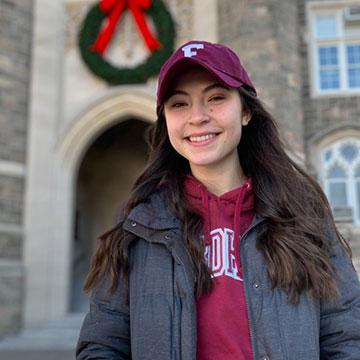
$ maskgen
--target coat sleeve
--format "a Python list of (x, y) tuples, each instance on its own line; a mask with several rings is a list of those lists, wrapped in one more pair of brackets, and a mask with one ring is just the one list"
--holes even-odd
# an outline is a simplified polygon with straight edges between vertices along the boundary
[(81, 329), (76, 350), (76, 360), (101, 360), (110, 359), (115, 360), (131, 359), (130, 341), (129, 310), (124, 293), (124, 283), (119, 280), (118, 287), (110, 296), (107, 291), (109, 284), (106, 280), (92, 293), (90, 300), (90, 309), (85, 318)]
[(342, 246), (341, 246), (337, 240), (333, 247), (332, 259), (337, 273), (337, 278), (339, 293), (339, 297), (332, 302), (328, 301), (321, 304), (320, 333), (320, 346), (321, 360), (332, 360), (336, 359), (347, 360), (356, 360), (360, 359), (360, 288), (359, 279), (350, 258)]

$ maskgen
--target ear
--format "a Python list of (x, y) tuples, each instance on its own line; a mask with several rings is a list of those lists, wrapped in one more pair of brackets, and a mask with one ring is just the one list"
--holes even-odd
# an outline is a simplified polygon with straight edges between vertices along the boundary
[(242, 115), (242, 117), (241, 122), (243, 126), (249, 125), (248, 124), (250, 121), (252, 116), (250, 112), (244, 112)]

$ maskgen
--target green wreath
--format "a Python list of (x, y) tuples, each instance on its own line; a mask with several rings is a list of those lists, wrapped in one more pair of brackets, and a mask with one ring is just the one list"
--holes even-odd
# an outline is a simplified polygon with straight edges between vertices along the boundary
[(106, 14), (102, 12), (97, 4), (90, 9), (83, 23), (83, 25), (79, 33), (79, 46), (81, 55), (85, 63), (94, 74), (112, 85), (127, 84), (144, 83), (150, 77), (158, 74), (162, 65), (174, 50), (175, 29), (173, 20), (169, 12), (161, 0), (153, 0), (152, 5), (147, 12), (153, 18), (157, 33), (157, 37), (162, 45), (161, 49), (155, 51), (148, 57), (146, 61), (134, 68), (127, 67), (119, 68), (114, 66), (103, 58), (98, 52), (91, 50), (91, 46), (95, 42), (101, 28), (103, 21), (106, 17)]

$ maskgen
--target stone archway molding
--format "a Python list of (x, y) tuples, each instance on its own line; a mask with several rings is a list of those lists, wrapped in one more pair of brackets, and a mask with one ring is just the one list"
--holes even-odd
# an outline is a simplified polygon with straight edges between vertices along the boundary
[(313, 137), (308, 141), (308, 152), (310, 155), (308, 162), (310, 166), (310, 170), (312, 174), (316, 174), (318, 177), (318, 179), (323, 186), (323, 176), (321, 166), (321, 160), (320, 155), (323, 149), (333, 143), (345, 138), (349, 138), (353, 137), (358, 138), (360, 137), (360, 125), (355, 123), (344, 126), (345, 125), (340, 124), (332, 127), (330, 127), (325, 130), (320, 132)]
[(87, 150), (86, 146), (91, 144), (94, 139), (101, 133), (115, 124), (130, 117), (134, 117), (147, 122), (154, 122), (156, 119), (155, 102), (155, 98), (147, 93), (139, 90), (132, 90), (125, 88), (119, 90), (115, 93), (111, 93), (98, 100), (95, 104), (81, 112), (60, 136), (57, 146), (59, 154), (64, 162), (71, 165), (77, 165), (76, 160), (82, 159), (82, 154)]

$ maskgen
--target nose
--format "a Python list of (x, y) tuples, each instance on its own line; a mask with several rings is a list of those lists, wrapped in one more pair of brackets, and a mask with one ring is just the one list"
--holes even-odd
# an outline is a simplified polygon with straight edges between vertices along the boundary
[(191, 110), (189, 118), (189, 123), (199, 125), (197, 124), (207, 123), (210, 119), (210, 117), (208, 113), (208, 110), (204, 104), (200, 103), (196, 103), (194, 102), (191, 107)]

